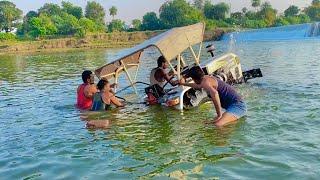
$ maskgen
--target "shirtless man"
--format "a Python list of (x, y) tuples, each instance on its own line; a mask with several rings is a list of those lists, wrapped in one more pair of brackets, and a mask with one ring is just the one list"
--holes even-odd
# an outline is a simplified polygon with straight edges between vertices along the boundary
[(167, 73), (166, 71), (168, 67), (168, 64), (164, 56), (160, 56), (157, 61), (157, 63), (158, 67), (153, 69), (152, 70), (150, 76), (150, 85), (158, 84), (159, 86), (163, 88), (166, 83), (167, 82), (168, 82), (173, 86), (177, 85), (178, 83), (178, 81), (173, 81), (172, 78), (173, 76)]
[(79, 85), (78, 89), (77, 90), (77, 107), (82, 110), (90, 110), (92, 105), (93, 99), (93, 95), (98, 91), (96, 85), (94, 85), (94, 76), (92, 72), (88, 70), (85, 70), (82, 74), (82, 76), (83, 84)]
[[(214, 124), (217, 126), (222, 126), (228, 123), (233, 122), (237, 120), (245, 115), (247, 110), (246, 106), (241, 97), (235, 90), (233, 87), (217, 78), (211, 76), (205, 75), (201, 68), (199, 66), (195, 66), (190, 69), (190, 76), (195, 83), (186, 83), (182, 82), (179, 84), (186, 86), (193, 87), (191, 88), (199, 89), (203, 88), (208, 94), (212, 100), (216, 110), (217, 116), (214, 120)], [(223, 114), (222, 112), (222, 107), (226, 110)]]

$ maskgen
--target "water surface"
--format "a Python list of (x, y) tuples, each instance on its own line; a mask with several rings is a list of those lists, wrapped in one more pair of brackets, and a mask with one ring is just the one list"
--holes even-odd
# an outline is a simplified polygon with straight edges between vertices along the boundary
[[(96, 179), (119, 179), (152, 178), (159, 179), (182, 178), (191, 179), (195, 178), (248, 179), (317, 179), (320, 175), (320, 67), (319, 63), (320, 51), (320, 40), (294, 40), (290, 41), (272, 41), (239, 43), (213, 42), (218, 50), (218, 54), (231, 50), (240, 56), (244, 69), (261, 67), (264, 77), (236, 87), (248, 104), (248, 115), (235, 124), (219, 129), (204, 123), (214, 117), (215, 112), (212, 104), (206, 104), (194, 109), (182, 112), (158, 106), (148, 107), (141, 105), (133, 105), (126, 108), (98, 114), (90, 115), (94, 119), (111, 119), (111, 125), (108, 129), (92, 131), (85, 128), (85, 122), (80, 119), (81, 112), (74, 107), (77, 85), (81, 83), (81, 72), (85, 69), (93, 70), (109, 61), (118, 50), (101, 50), (45, 54), (0, 56), (0, 177), (7, 179), (50, 179), (54, 178), (67, 179), (83, 178)], [(146, 82), (148, 71), (157, 64), (153, 59), (159, 55), (150, 49), (144, 56), (144, 63), (138, 76), (140, 80)], [(143, 93), (138, 96), (134, 95), (133, 90), (129, 89), (120, 96), (137, 102)], [(139, 87), (137, 91), (141, 92), (143, 87)], [(125, 76), (120, 81), (125, 82)], [(203, 58), (209, 57), (205, 54)]]

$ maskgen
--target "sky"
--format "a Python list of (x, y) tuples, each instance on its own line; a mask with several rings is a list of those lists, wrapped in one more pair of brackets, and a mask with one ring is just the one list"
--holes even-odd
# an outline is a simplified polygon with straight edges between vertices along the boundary
[[(167, 0), (95, 0), (104, 6), (103, 7), (106, 9), (107, 18), (107, 22), (111, 20), (111, 16), (109, 14), (109, 8), (112, 6), (117, 6), (118, 12), (115, 18), (123, 20), (127, 23), (130, 24), (133, 19), (142, 19), (143, 15), (147, 12), (151, 12), (152, 11), (158, 13), (160, 6)], [(24, 14), (31, 10), (37, 10), (46, 3), (52, 3), (61, 4), (61, 0), (8, 0), (16, 4), (19, 9), (23, 10)], [(311, 4), (312, 0), (267, 0), (272, 4), (274, 8), (278, 9), (279, 12), (282, 12), (291, 5), (295, 5), (301, 8), (306, 7)], [(234, 13), (234, 11), (240, 11), (244, 7), (251, 8), (251, 0), (211, 0), (212, 3), (225, 2), (231, 5), (231, 9)], [(83, 10), (88, 0), (66, 0), (76, 5), (81, 6)], [(264, 0), (261, 1), (264, 2)]]

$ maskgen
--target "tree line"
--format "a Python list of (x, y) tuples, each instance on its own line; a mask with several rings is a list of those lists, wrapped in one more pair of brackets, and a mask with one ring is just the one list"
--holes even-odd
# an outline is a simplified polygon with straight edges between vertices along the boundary
[(9, 1), (0, 1), (0, 30), (7, 33), (0, 33), (0, 39), (13, 39), (16, 37), (9, 32), (17, 28), (17, 36), (24, 38), (37, 38), (67, 36), (77, 36), (82, 37), (89, 33), (123, 31), (135, 31), (158, 30), (166, 29), (193, 24), (199, 22), (205, 22), (207, 29), (213, 29), (217, 27), (227, 27), (254, 28), (260, 28), (312, 22), (313, 21), (320, 21), (320, 0), (313, 0), (310, 6), (300, 10), (297, 6), (292, 5), (285, 10), (284, 13), (278, 13), (269, 2), (262, 3), (261, 0), (252, 0), (252, 6), (254, 10), (249, 10), (245, 7), (239, 12), (230, 13), (230, 6), (225, 3), (212, 4), (210, 0), (194, 0), (192, 4), (185, 0), (170, 0), (161, 5), (158, 15), (154, 12), (147, 12), (141, 19), (133, 19), (130, 26), (126, 25), (124, 21), (115, 18), (118, 12), (117, 8), (113, 5), (109, 10), (109, 14), (113, 17), (110, 22), (106, 24), (106, 11), (102, 5), (94, 1), (88, 1), (84, 10), (80, 7), (66, 1), (62, 1), (61, 5), (50, 3), (46, 3), (36, 11), (30, 11), (23, 17), (23, 12), (17, 8), (15, 4)]

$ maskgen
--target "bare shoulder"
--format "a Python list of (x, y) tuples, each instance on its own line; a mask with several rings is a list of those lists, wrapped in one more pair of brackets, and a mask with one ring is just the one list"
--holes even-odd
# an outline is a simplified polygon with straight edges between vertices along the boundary
[(95, 84), (91, 84), (89, 85), (88, 85), (85, 87), (87, 91), (94, 92), (98, 91), (97, 90), (97, 86)]
[(205, 75), (207, 76), (204, 77), (203, 86), (207, 87), (211, 87), (216, 88), (217, 86), (217, 81), (213, 78), (209, 76)]

